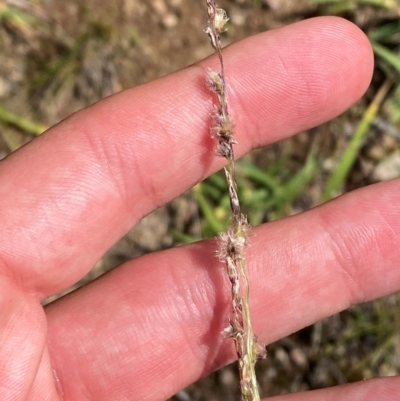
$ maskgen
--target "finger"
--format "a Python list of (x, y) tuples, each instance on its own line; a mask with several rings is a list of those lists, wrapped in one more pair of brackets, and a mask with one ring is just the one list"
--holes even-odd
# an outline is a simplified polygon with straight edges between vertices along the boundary
[[(56, 370), (64, 387), (65, 401), (79, 399), (83, 391), (98, 401), (112, 398), (150, 400), (165, 399), (195, 380), (233, 359), (232, 341), (223, 340), (220, 332), (227, 324), (230, 313), (229, 284), (223, 268), (215, 256), (216, 245), (213, 240), (189, 246), (151, 254), (125, 264), (87, 287), (51, 306), (47, 311), (53, 366)], [(269, 343), (357, 303), (383, 296), (400, 288), (400, 270), (398, 264), (400, 257), (400, 207), (397, 201), (400, 188), (400, 179), (366, 188), (344, 196), (309, 212), (259, 227), (251, 239), (246, 258), (251, 284), (251, 306), (255, 330), (262, 342)]]
[(397, 376), (396, 378), (388, 378), (374, 379), (357, 383), (333, 387), (326, 389), (307, 392), (296, 394), (268, 398), (269, 401), (354, 401), (397, 401), (399, 396), (400, 386), (400, 380)]
[[(212, 100), (204, 85), (206, 65), (218, 68), (216, 57), (211, 58), (170, 76), (109, 98), (88, 109), (74, 115), (0, 164), (0, 210), (4, 211), (1, 224), (0, 269), (12, 273), (25, 288), (49, 295), (75, 282), (139, 219), (153, 209), (171, 199), (220, 167), (224, 162), (215, 157), (209, 131)], [(229, 83), (229, 99), (235, 121), (238, 141), (237, 154), (241, 155), (252, 147), (272, 142), (330, 119), (347, 108), (363, 94), (370, 80), (373, 60), (369, 42), (359, 29), (347, 21), (336, 18), (318, 18), (256, 36), (228, 48), (224, 53)]]
[(10, 279), (3, 277), (0, 281), (0, 400), (5, 401), (26, 400), (33, 384), (39, 367), (43, 352), (45, 343), (45, 336), (46, 326), (44, 312), (40, 305), (35, 302), (32, 302), (33, 298), (21, 292)]
[[(49, 355), (47, 347), (44, 351), (34, 382), (29, 393), (29, 396), (25, 399), (28, 401), (61, 401), (60, 395), (58, 395), (63, 393), (59, 392), (57, 378), (52, 369)], [(13, 358), (17, 358), (19, 354), (15, 354)], [(43, 338), (46, 339), (46, 338), (43, 332)], [(24, 398), (17, 398), (23, 400)]]

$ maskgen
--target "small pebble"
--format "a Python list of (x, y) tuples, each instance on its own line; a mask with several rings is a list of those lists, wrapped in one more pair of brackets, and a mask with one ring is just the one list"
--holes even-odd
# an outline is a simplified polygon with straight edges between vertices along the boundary
[(170, 0), (170, 2), (169, 2), (172, 7), (177, 8), (182, 6), (182, 0)]
[(160, 15), (165, 15), (167, 12), (167, 7), (164, 1), (162, 0), (152, 0), (152, 2), (151, 3), (155, 11)]
[(235, 384), (237, 380), (234, 373), (231, 369), (225, 369), (221, 371), (220, 378), (220, 382), (225, 386), (231, 386)]
[(290, 351), (290, 356), (293, 362), (299, 367), (303, 368), (307, 368), (308, 364), (307, 356), (306, 355), (302, 349), (298, 347), (295, 348)]
[(164, 27), (170, 29), (175, 27), (178, 25), (179, 21), (178, 17), (174, 14), (172, 13), (168, 13), (164, 15), (162, 19), (162, 23)]
[(393, 153), (377, 165), (373, 172), (373, 179), (377, 181), (385, 181), (391, 179), (396, 178), (400, 176), (400, 151), (398, 151)]
[(275, 357), (278, 362), (286, 369), (289, 370), (291, 366), (291, 364), (290, 359), (288, 353), (282, 348), (278, 348), (275, 353)]
[(230, 19), (233, 25), (240, 27), (245, 25), (246, 23), (246, 17), (241, 10), (234, 10), (236, 11), (231, 11), (230, 15)]

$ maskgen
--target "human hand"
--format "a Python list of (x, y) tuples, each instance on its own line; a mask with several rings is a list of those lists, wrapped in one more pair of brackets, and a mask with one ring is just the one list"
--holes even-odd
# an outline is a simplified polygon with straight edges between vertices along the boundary
[[(84, 276), (107, 249), (148, 212), (169, 201), (222, 166), (223, 160), (214, 156), (209, 130), (211, 98), (204, 84), (206, 66), (218, 66), (215, 56), (196, 65), (156, 81), (118, 94), (74, 115), (0, 163), (0, 208), (1, 212), (0, 279), (0, 399), (4, 401), (164, 400), (195, 380), (234, 359), (232, 344), (219, 336), (229, 316), (229, 290), (223, 269), (214, 255), (215, 243), (208, 241), (147, 255), (129, 262), (87, 286), (43, 309), (39, 301), (64, 289)], [(252, 288), (252, 309), (255, 331), (267, 344), (354, 304), (382, 296), (400, 289), (399, 208), (397, 198), (400, 182), (395, 180), (356, 191), (311, 211), (256, 228), (246, 255)], [(354, 25), (334, 17), (309, 20), (250, 38), (226, 49), (224, 55), (230, 86), (229, 100), (236, 124), (238, 156), (253, 148), (274, 142), (321, 123), (341, 113), (363, 94), (371, 78), (373, 58), (368, 40)], [(277, 398), (282, 401), (327, 400), (397, 400), (400, 382), (393, 378)]]

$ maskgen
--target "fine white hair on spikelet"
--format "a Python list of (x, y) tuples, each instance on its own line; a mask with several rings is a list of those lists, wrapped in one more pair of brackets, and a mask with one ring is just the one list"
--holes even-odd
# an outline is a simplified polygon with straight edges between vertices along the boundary
[(249, 227), (246, 217), (242, 214), (237, 189), (235, 174), (235, 163), (233, 146), (236, 142), (234, 138), (234, 124), (229, 114), (227, 98), (225, 73), (220, 38), (220, 34), (226, 30), (225, 25), (229, 19), (225, 11), (217, 7), (215, 0), (206, 0), (209, 20), (205, 31), (209, 36), (211, 44), (219, 58), (221, 71), (217, 72), (211, 69), (207, 69), (206, 85), (216, 96), (217, 100), (212, 120), (211, 133), (217, 143), (216, 150), (217, 155), (224, 157), (227, 161), (224, 171), (228, 186), (232, 217), (231, 226), (223, 233), (219, 234), (217, 254), (221, 262), (225, 263), (228, 278), (231, 284), (231, 295), (232, 315), (227, 328), (223, 330), (222, 335), (226, 338), (232, 338), (235, 343), (236, 352), (239, 362), (240, 384), (243, 401), (260, 401), (260, 397), (255, 374), (255, 365), (257, 358), (266, 357), (265, 348), (258, 343), (252, 328), (249, 307), (249, 286), (245, 263), (245, 247), (247, 243), (247, 234)]

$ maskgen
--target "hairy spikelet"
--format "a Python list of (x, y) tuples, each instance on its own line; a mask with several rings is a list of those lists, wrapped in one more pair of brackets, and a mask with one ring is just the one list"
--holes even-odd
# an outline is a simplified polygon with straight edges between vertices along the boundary
[(207, 70), (206, 86), (215, 94), (217, 100), (212, 121), (211, 133), (217, 144), (216, 149), (217, 155), (224, 157), (227, 161), (227, 165), (224, 169), (229, 191), (229, 195), (232, 214), (232, 223), (226, 232), (220, 234), (218, 242), (219, 247), (218, 256), (221, 261), (225, 263), (228, 278), (231, 284), (231, 296), (232, 314), (228, 327), (222, 331), (223, 336), (234, 340), (239, 363), (241, 392), (243, 401), (259, 401), (260, 399), (254, 368), (257, 358), (267, 356), (264, 347), (260, 346), (253, 332), (249, 310), (249, 287), (245, 263), (245, 247), (248, 241), (247, 234), (249, 227), (246, 217), (242, 214), (236, 185), (234, 151), (233, 146), (236, 142), (234, 138), (234, 124), (229, 114), (226, 90), (226, 83), (220, 38), (220, 34), (226, 30), (225, 25), (228, 20), (226, 12), (217, 7), (215, 0), (206, 0), (209, 20), (205, 31), (208, 35), (212, 46), (219, 57), (221, 69), (220, 73), (210, 69)]

